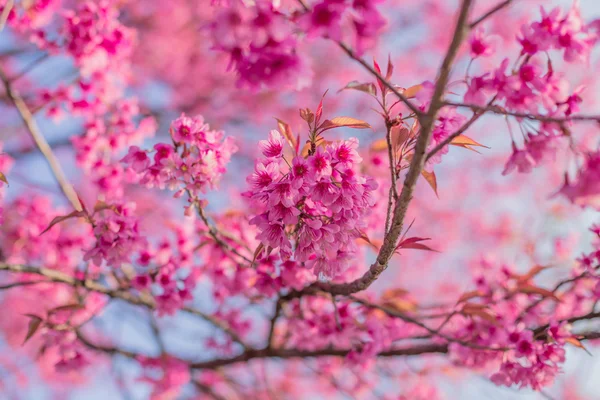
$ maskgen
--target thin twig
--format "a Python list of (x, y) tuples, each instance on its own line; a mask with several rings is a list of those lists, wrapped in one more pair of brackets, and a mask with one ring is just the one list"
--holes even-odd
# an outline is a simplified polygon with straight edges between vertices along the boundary
[(11, 82), (3, 71), (0, 68), (0, 78), (4, 85), (7, 94), (17, 109), (25, 125), (36, 145), (45, 158), (52, 171), (55, 178), (65, 196), (77, 211), (81, 211), (82, 209), (79, 199), (71, 184), (68, 181), (57, 159), (48, 143), (42, 134), (31, 112), (21, 96), (13, 89)]
[[(20, 273), (34, 274), (46, 277), (49, 281), (59, 283), (66, 284), (75, 288), (81, 287), (91, 291), (101, 293), (112, 298), (123, 300), (131, 304), (145, 307), (152, 310), (156, 309), (156, 303), (152, 297), (143, 293), (136, 295), (128, 291), (111, 289), (95, 281), (89, 279), (83, 280), (79, 280), (71, 276), (52, 269), (34, 267), (25, 265), (7, 264), (0, 264), (0, 271), (6, 271)], [(224, 322), (212, 316), (190, 307), (183, 307), (183, 311), (197, 316), (217, 327), (230, 336), (236, 342), (246, 349), (249, 348), (235, 332)]]
[(490, 17), (497, 12), (501, 10), (509, 5), (514, 1), (512, 0), (506, 0), (502, 2), (493, 7), (485, 13), (470, 24), (469, 27), (471, 29), (475, 28), (478, 25)]

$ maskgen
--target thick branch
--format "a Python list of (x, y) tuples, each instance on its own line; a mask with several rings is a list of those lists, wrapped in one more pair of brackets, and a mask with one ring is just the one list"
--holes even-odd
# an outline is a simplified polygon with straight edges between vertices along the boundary
[[(264, 349), (242, 353), (234, 358), (212, 360), (204, 362), (200, 362), (191, 364), (192, 368), (199, 369), (212, 369), (248, 361), (254, 359), (279, 358), (279, 359), (302, 358), (307, 358), (329, 356), (344, 357), (351, 351), (347, 349), (325, 349), (312, 351), (292, 349)], [(411, 356), (427, 354), (444, 353), (448, 353), (448, 346), (445, 344), (428, 344), (409, 347), (394, 349), (382, 352), (377, 355), (381, 357)]]
[(458, 52), (459, 47), (465, 36), (467, 19), (472, 0), (463, 0), (452, 41), (439, 71), (433, 96), (427, 114), (421, 117), (421, 130), (416, 145), (413, 157), (408, 170), (401, 193), (394, 209), (390, 231), (385, 235), (383, 244), (380, 250), (376, 261), (362, 277), (352, 282), (345, 284), (335, 284), (319, 283), (315, 285), (322, 290), (335, 294), (347, 295), (364, 290), (369, 287), (386, 268), (389, 260), (394, 253), (397, 241), (401, 233), (405, 216), (417, 181), (424, 167), (426, 152), (431, 136), (437, 113), (444, 103), (443, 96), (449, 78), (451, 66)]

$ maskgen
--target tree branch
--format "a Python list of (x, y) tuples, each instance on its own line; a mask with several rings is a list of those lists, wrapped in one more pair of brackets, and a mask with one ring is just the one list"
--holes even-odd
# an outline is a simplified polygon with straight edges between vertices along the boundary
[(78, 197), (72, 186), (68, 181), (57, 159), (48, 143), (42, 134), (31, 112), (20, 95), (13, 89), (11, 82), (5, 73), (0, 68), (0, 79), (3, 83), (8, 96), (17, 109), (22, 120), (36, 145), (45, 158), (55, 178), (66, 198), (72, 205), (76, 211), (81, 211), (82, 207)]
[(471, 29), (475, 28), (478, 25), (490, 17), (497, 12), (501, 10), (509, 5), (514, 1), (512, 0), (506, 0), (502, 2), (493, 7), (485, 13), (470, 24), (469, 27)]
[[(146, 294), (142, 293), (138, 296), (127, 291), (108, 288), (90, 279), (79, 280), (71, 276), (55, 270), (22, 265), (3, 264), (0, 264), (0, 271), (34, 274), (46, 277), (49, 281), (53, 282), (66, 284), (75, 288), (80, 287), (84, 288), (90, 291), (101, 293), (115, 299), (119, 299), (134, 305), (142, 306), (152, 310), (156, 309), (156, 303), (152, 297)], [(212, 316), (190, 307), (183, 307), (183, 311), (197, 316), (217, 327), (227, 334), (236, 342), (246, 349), (249, 348), (237, 334), (224, 322)]]
[(460, 103), (447, 101), (443, 103), (445, 105), (457, 107), (468, 108), (474, 111), (486, 113), (489, 112), (500, 115), (526, 119), (549, 123), (559, 123), (557, 124), (566, 123), (572, 121), (587, 121), (600, 123), (600, 115), (571, 115), (567, 117), (555, 117), (537, 114), (532, 114), (510, 111), (496, 105), (481, 106), (473, 104)]
[(425, 164), (426, 150), (430, 140), (437, 113), (444, 103), (443, 96), (449, 78), (451, 66), (458, 52), (459, 47), (465, 37), (468, 14), (473, 0), (463, 0), (452, 41), (440, 68), (434, 92), (428, 112), (421, 116), (421, 129), (410, 166), (404, 181), (403, 187), (394, 209), (390, 231), (385, 235), (383, 244), (378, 254), (376, 261), (363, 276), (352, 282), (343, 284), (316, 283), (316, 287), (332, 294), (347, 295), (367, 289), (387, 267), (387, 263), (394, 253), (397, 241), (401, 233), (405, 216), (417, 181)]

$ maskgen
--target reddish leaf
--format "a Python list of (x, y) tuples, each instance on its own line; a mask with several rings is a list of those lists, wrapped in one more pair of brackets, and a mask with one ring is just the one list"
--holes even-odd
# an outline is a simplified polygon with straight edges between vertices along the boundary
[(381, 298), (382, 301), (385, 301), (394, 298), (406, 296), (409, 292), (408, 290), (401, 288), (394, 288), (392, 289), (388, 289), (383, 292)]
[(74, 304), (69, 304), (57, 307), (52, 309), (48, 311), (48, 314), (50, 314), (65, 311), (73, 311), (80, 310), (86, 308), (82, 305), (77, 303), (72, 303)]
[[(382, 76), (382, 72), (377, 62), (373, 59), (374, 68), (380, 76), (381, 74)], [(378, 86), (379, 86), (382, 93), (384, 92), (385, 88), (382, 81), (378, 78), (377, 80)]]
[(421, 173), (422, 175), (426, 180), (430, 186), (434, 191), (436, 195), (436, 197), (440, 198), (439, 197), (437, 190), (437, 179), (434, 171), (430, 172), (423, 170)]
[(397, 298), (395, 299), (391, 299), (384, 302), (383, 305), (393, 309), (400, 312), (412, 312), (416, 311), (418, 307), (415, 301), (405, 299), (401, 299)]
[(311, 124), (314, 120), (314, 115), (310, 109), (306, 108), (307, 109), (300, 109), (300, 114), (301, 118), (307, 122), (309, 124)]
[(298, 147), (296, 141), (296, 140), (292, 132), (291, 128), (288, 124), (277, 118), (276, 118), (278, 125), (278, 129), (280, 132), (286, 139), (290, 145), (292, 149), (296, 149)]
[(347, 127), (357, 129), (366, 129), (371, 127), (367, 122), (357, 119), (350, 117), (336, 117), (329, 120), (325, 120), (318, 129), (322, 132), (331, 129), (343, 127)]
[(460, 135), (456, 137), (449, 143), (452, 145), (464, 145), (478, 147), (484, 147), (489, 149), (489, 147), (483, 145), (464, 135)]
[(569, 337), (571, 338), (566, 338), (565, 341), (566, 342), (574, 346), (582, 349), (591, 356), (592, 355), (586, 347), (582, 344), (580, 340), (574, 337)]
[(394, 68), (392, 63), (391, 61), (391, 57), (392, 56), (388, 55), (388, 63), (386, 73), (386, 80), (388, 80), (389, 81), (392, 76)]
[(384, 151), (387, 150), (387, 140), (385, 139), (380, 139), (373, 142), (370, 147), (371, 151), (378, 152)]
[(415, 300), (410, 297), (409, 293), (406, 289), (400, 288), (391, 289), (385, 290), (381, 297), (382, 303), (385, 306), (393, 309), (397, 311), (404, 312), (414, 311), (418, 308)]
[(551, 267), (545, 266), (535, 265), (526, 273), (522, 275), (516, 275), (515, 277), (518, 281), (522, 282), (526, 282), (533, 278), (538, 274), (543, 271)]
[(379, 251), (379, 247), (371, 241), (366, 233), (362, 231), (359, 231), (359, 235), (360, 234), (359, 238), (363, 240), (373, 247), (375, 251)]
[(257, 258), (264, 248), (265, 248), (263, 243), (261, 242), (257, 247), (255, 251), (254, 252), (252, 261), (251, 266), (254, 266), (254, 264)]
[(30, 319), (26, 336), (22, 344), (23, 345), (35, 334), (41, 325), (42, 321), (44, 320), (40, 317), (36, 315), (32, 314), (26, 314), (24, 315), (30, 318)]
[(329, 90), (326, 90), (322, 97), (322, 98), (317, 108), (316, 112), (315, 121), (315, 125), (318, 125), (321, 119), (323, 111), (323, 101), (328, 91)]
[(483, 145), (466, 136), (462, 135), (459, 135), (450, 142), (450, 144), (459, 147), (464, 148), (478, 153), (480, 153), (471, 147), (482, 147), (490, 149), (489, 148), (489, 147)]
[(377, 95), (377, 88), (374, 84), (369, 82), (365, 83), (361, 83), (357, 81), (353, 81), (348, 83), (345, 87), (339, 90), (338, 93), (344, 90), (352, 89), (353, 90), (357, 90), (375, 96)]
[(462, 309), (462, 314), (473, 317), (478, 317), (491, 323), (491, 324), (498, 325), (498, 321), (496, 317), (488, 310), (486, 310), (486, 306), (474, 303), (466, 303)]
[(474, 298), (483, 296), (483, 293), (480, 291), (479, 290), (475, 290), (475, 291), (466, 292), (458, 299), (457, 304), (463, 302), (467, 301)]
[(417, 94), (417, 93), (424, 87), (420, 84), (409, 87), (403, 91), (403, 93), (404, 96), (409, 99), (414, 98)]
[(400, 149), (406, 142), (409, 138), (411, 134), (410, 130), (405, 127), (401, 125), (396, 125), (391, 128), (391, 137), (392, 147), (395, 152), (398, 152)]
[(48, 231), (50, 229), (56, 224), (71, 218), (82, 217), (86, 216), (86, 213), (83, 211), (74, 211), (69, 214), (68, 215), (55, 217), (50, 223), (46, 229), (42, 232), (39, 234), (41, 235)]
[(7, 185), (9, 185), (9, 183), (5, 175), (1, 172), (0, 173), (0, 182), (4, 182)]
[(531, 284), (523, 284), (519, 285), (517, 291), (522, 293), (529, 294), (538, 294), (544, 297), (550, 298), (560, 303), (560, 300), (553, 292), (546, 289), (541, 288)]
[(430, 238), (426, 238), (412, 237), (413, 238), (408, 238), (401, 241), (398, 245), (395, 250), (397, 251), (401, 249), (413, 249), (438, 252), (437, 251), (419, 242), (428, 240), (432, 240)]

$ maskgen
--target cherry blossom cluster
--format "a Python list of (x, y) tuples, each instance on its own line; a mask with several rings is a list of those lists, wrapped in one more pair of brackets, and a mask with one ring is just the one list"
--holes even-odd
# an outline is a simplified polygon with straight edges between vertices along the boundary
[(87, 1), (74, 10), (68, 10), (64, 12), (65, 24), (64, 28), (65, 46), (68, 53), (72, 55), (79, 65), (84, 76), (88, 75), (92, 72), (107, 68), (111, 63), (111, 68), (118, 68), (120, 64), (130, 56), (135, 36), (133, 30), (127, 28), (120, 23), (118, 19), (119, 12), (115, 7), (115, 2), (111, 0), (103, 0), (96, 2)]
[[(182, 196), (186, 190), (192, 198), (197, 198), (201, 193), (205, 193), (210, 189), (215, 188), (232, 156), (238, 150), (232, 137), (224, 137), (224, 132), (211, 129), (201, 116), (190, 117), (183, 114), (172, 122), (170, 129), (173, 144), (157, 143), (151, 151), (145, 151), (136, 146), (130, 147), (128, 154), (121, 160), (139, 176), (139, 182), (149, 188), (156, 187), (163, 189), (177, 190), (176, 197)], [(148, 157), (150, 152), (154, 152), (153, 158)]]
[(367, 49), (373, 46), (386, 22), (376, 6), (381, 0), (355, 0), (351, 1), (339, 0), (323, 0), (314, 3), (309, 11), (301, 15), (298, 19), (299, 26), (306, 32), (309, 37), (320, 36), (340, 42), (345, 36), (353, 35), (354, 46), (359, 55)]
[[(459, 307), (463, 316), (455, 321), (454, 337), (470, 340), (468, 346), (455, 342), (450, 344), (450, 350), (455, 362), (465, 366), (479, 368), (499, 365), (499, 370), (492, 374), (491, 380), (498, 385), (526, 387), (538, 390), (551, 384), (561, 371), (561, 367), (565, 360), (565, 343), (579, 343), (571, 331), (571, 326), (564, 322), (556, 322), (556, 318), (560, 318), (563, 311), (546, 311), (536, 308), (540, 298), (558, 301), (557, 297), (549, 291), (538, 287), (533, 282), (533, 277), (543, 269), (532, 269), (528, 274), (520, 275), (509, 265), (496, 266), (488, 260), (481, 260), (476, 269), (480, 271), (475, 275), (476, 290), (462, 297), (467, 301)], [(579, 300), (563, 298), (561, 300), (572, 312), (590, 295), (583, 292), (578, 296)], [(544, 330), (534, 331), (529, 328), (529, 324), (541, 324), (548, 324)]]
[(309, 37), (323, 37), (338, 41), (342, 40), (343, 36), (349, 36), (356, 44), (356, 51), (360, 54), (366, 49), (373, 46), (386, 22), (376, 7), (378, 0), (355, 0), (351, 2), (343, 0), (325, 0), (317, 2), (309, 9), (303, 9), (291, 14), (271, 1), (262, 0), (251, 3), (246, 3), (240, 0), (234, 0), (225, 5), (215, 5), (220, 8), (210, 28), (215, 48), (230, 54), (230, 66), (235, 68), (238, 75), (238, 84), (252, 88), (286, 86), (304, 87), (309, 83), (310, 75), (304, 62), (297, 52), (298, 44), (301, 40), (297, 31), (301, 31)]
[(521, 26), (521, 34), (518, 39), (522, 47), (521, 55), (532, 56), (553, 49), (563, 51), (563, 59), (568, 62), (573, 62), (577, 61), (584, 62), (588, 61), (590, 52), (597, 39), (597, 35), (593, 31), (593, 27), (583, 22), (577, 2), (575, 2), (572, 8), (564, 15), (560, 7), (557, 7), (548, 12), (541, 6), (541, 20)]
[(184, 303), (192, 299), (192, 293), (199, 276), (199, 269), (194, 263), (194, 249), (196, 245), (193, 239), (194, 225), (187, 224), (174, 229), (175, 240), (170, 240), (166, 237), (159, 241), (156, 247), (149, 245), (144, 247), (138, 251), (135, 263), (137, 267), (137, 274), (131, 281), (132, 287), (138, 291), (151, 293), (157, 302), (157, 311), (159, 315), (172, 314), (183, 307)]
[(146, 239), (140, 234), (138, 226), (138, 221), (135, 215), (136, 203), (128, 203), (126, 204), (115, 204), (108, 206), (100, 212), (100, 215), (95, 214), (93, 225), (93, 233), (96, 238), (96, 244), (84, 253), (84, 260), (92, 260), (97, 266), (101, 266), (105, 262), (110, 267), (118, 268), (124, 263), (129, 263), (134, 252), (144, 249), (147, 245)]
[(341, 140), (319, 147), (305, 157), (297, 155), (290, 162), (283, 156), (284, 138), (278, 131), (270, 131), (269, 139), (259, 142), (265, 159), (257, 162), (254, 173), (247, 179), (251, 186), (250, 197), (265, 204), (266, 211), (253, 218), (251, 222), (259, 228), (258, 238), (265, 247), (277, 250), (283, 260), (293, 259), (314, 271), (315, 275), (330, 279), (345, 271), (356, 250), (355, 238), (359, 237), (365, 216), (373, 205), (371, 193), (376, 187), (375, 181), (358, 173), (357, 168), (362, 160), (357, 151), (358, 139)]
[[(509, 69), (510, 59), (505, 58), (499, 67), (479, 75), (467, 77), (468, 88), (464, 96), (464, 103), (484, 108), (489, 106), (498, 107), (498, 103), (503, 103), (505, 109), (516, 112), (538, 114), (542, 110), (545, 117), (567, 117), (578, 112), (582, 97), (583, 85), (573, 90), (569, 88), (569, 83), (564, 74), (556, 71), (550, 58), (551, 50), (562, 51), (564, 60), (570, 63), (587, 63), (591, 52), (598, 39), (594, 23), (584, 24), (576, 2), (565, 15), (558, 6), (549, 12), (541, 7), (541, 20), (523, 25), (517, 40), (521, 47), (521, 52), (513, 67)], [(564, 134), (565, 129), (558, 124), (543, 122), (539, 128), (525, 127), (524, 148), (518, 148), (513, 136), (513, 153), (507, 163), (503, 173), (507, 174), (514, 170), (523, 173), (529, 172), (544, 160), (553, 159), (560, 139)], [(483, 29), (479, 28), (472, 33), (469, 42), (472, 59), (492, 56), (495, 52), (496, 37), (486, 36)]]
[(587, 206), (600, 209), (600, 150), (585, 156), (585, 163), (579, 171), (575, 181), (570, 182), (568, 175), (565, 177), (566, 181), (559, 193), (565, 196), (574, 203), (583, 206)]
[(271, 1), (259, 1), (253, 6), (245, 5), (243, 1), (234, 0), (230, 5), (222, 8), (217, 14), (211, 27), (211, 33), (216, 49), (229, 53), (230, 57), (230, 65), (234, 67), (239, 76), (238, 84), (255, 88), (265, 85), (274, 87), (279, 86), (302, 86), (303, 63), (296, 51), (297, 40), (285, 16), (275, 7)]
[(54, 208), (51, 201), (48, 197), (37, 195), (22, 195), (5, 205), (12, 211), (6, 215), (0, 230), (1, 245), (0, 249), (4, 259), (9, 262), (18, 263), (36, 262), (54, 269), (71, 272), (76, 269), (81, 258), (81, 249), (92, 245), (89, 225), (75, 226), (64, 223), (47, 230), (53, 217), (64, 214), (64, 210)]

